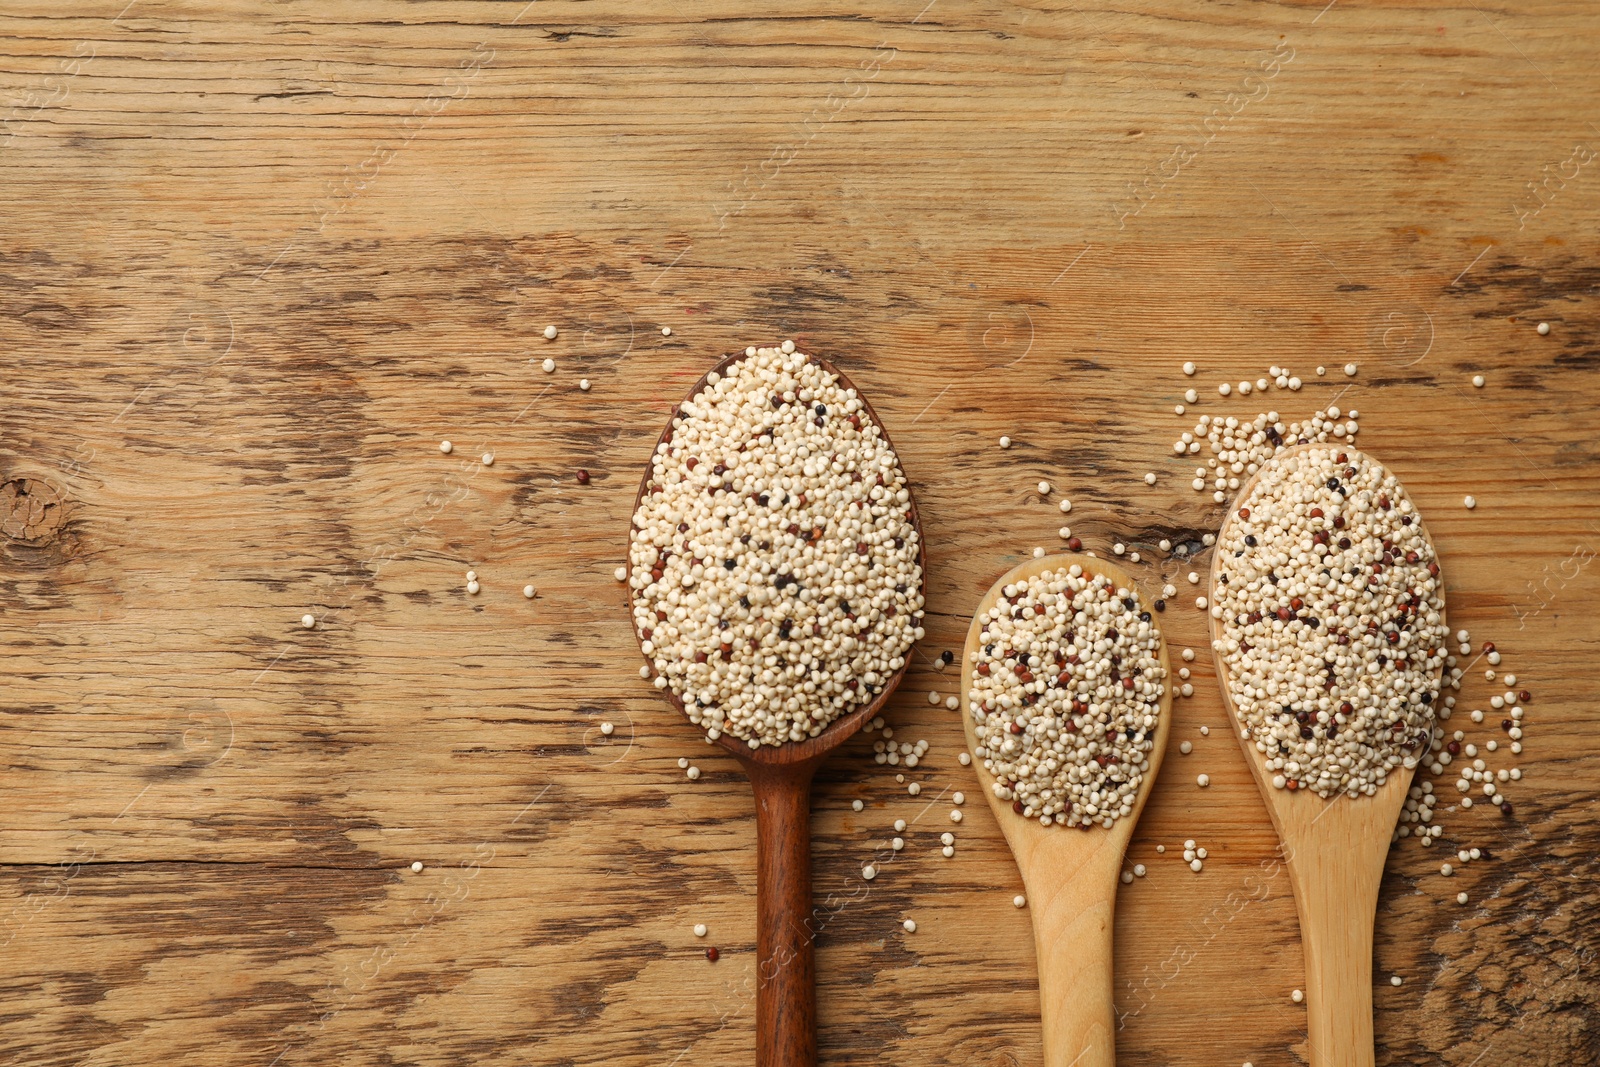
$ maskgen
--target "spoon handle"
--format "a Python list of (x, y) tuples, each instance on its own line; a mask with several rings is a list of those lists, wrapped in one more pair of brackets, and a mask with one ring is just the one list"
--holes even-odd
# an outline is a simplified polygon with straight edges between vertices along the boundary
[(757, 1067), (814, 1067), (816, 1057), (813, 933), (809, 921), (812, 912), (809, 792), (814, 765), (750, 767), (756, 804), (758, 843), (757, 900), (758, 923), (757, 1018)]
[[(1045, 1067), (1115, 1067), (1115, 1025), (1113, 1005), (1113, 913), (1122, 849), (1102, 848), (1069, 873), (1061, 868), (1046, 872), (1054, 877), (1033, 880), (1046, 884), (1028, 887), (1039, 968)], [(1075, 834), (1079, 831), (1062, 829), (1057, 834)]]
[[(1375, 1060), (1372, 1003), (1374, 922), (1385, 854), (1389, 846), (1388, 830), (1395, 818), (1391, 813), (1386, 826), (1380, 819), (1365, 835), (1350, 835), (1336, 818), (1296, 835), (1288, 862), (1300, 920), (1306, 967), (1308, 1045), (1311, 1067), (1373, 1067)], [(1347, 806), (1359, 804), (1376, 807), (1372, 800), (1336, 801)]]

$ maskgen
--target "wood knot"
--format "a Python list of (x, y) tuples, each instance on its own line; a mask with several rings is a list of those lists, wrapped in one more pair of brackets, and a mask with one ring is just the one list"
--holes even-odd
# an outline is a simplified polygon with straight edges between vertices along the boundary
[(65, 524), (66, 515), (65, 500), (58, 489), (44, 481), (28, 478), (15, 478), (0, 485), (0, 532), (14, 542), (34, 547), (46, 545), (57, 538)]

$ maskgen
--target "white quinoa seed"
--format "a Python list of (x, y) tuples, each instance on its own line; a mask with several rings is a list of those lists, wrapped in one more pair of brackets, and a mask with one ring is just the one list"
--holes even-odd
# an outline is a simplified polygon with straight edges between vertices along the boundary
[(1465, 905), (1469, 902), (1469, 896), (1466, 891), (1458, 892), (1456, 899), (1458, 904)]
[(1280, 449), (1294, 443), (1322, 443), (1332, 438), (1351, 440), (1358, 431), (1357, 411), (1342, 412), (1331, 406), (1302, 422), (1284, 423), (1275, 410), (1260, 414), (1251, 420), (1202, 416), (1190, 436), (1196, 438), (1190, 448), (1198, 452), (1201, 437), (1207, 441), (1213, 457), (1209, 462), (1211, 470), (1198, 467), (1192, 487), (1200, 493), (1211, 487), (1213, 501), (1221, 503)]
[(1390, 982), (1392, 986), (1398, 987), (1403, 985), (1404, 980), (1401, 976), (1395, 975), (1391, 977)]
[(959, 707), (959, 698), (953, 695), (946, 697), (945, 705), (948, 710), (957, 710)]
[(1483, 388), (1485, 384), (1485, 377), (1481, 375), (1474, 375), (1471, 380), (1472, 384), (1475, 388)]
[(851, 804), (852, 810), (858, 812), (864, 810), (864, 802), (859, 799), (854, 799)]
[(1197, 785), (1201, 788), (1207, 788), (1210, 783), (1209, 775), (1203, 773), (1197, 776)]
[(410, 867), (413, 873), (420, 873), (424, 868), (422, 861), (413, 861)]
[(1196, 372), (1196, 365), (1192, 362), (1185, 362), (1182, 366), (1182, 370), (1185, 375), (1190, 376), (1194, 375)]
[(1052, 487), (1048, 481), (1040, 481), (1037, 486), (1038, 493), (1042, 496), (1047, 496), (1052, 491)]
[(591, 390), (591, 382), (586, 378), (581, 378), (579, 384), (580, 390), (586, 392)]
[(308, 613), (301, 616), (301, 624), (303, 628), (310, 629), (315, 628), (317, 620), (313, 614)]
[(1357, 374), (1358, 368), (1355, 363), (1347, 363), (1344, 367), (1344, 373), (1348, 376), (1354, 377)]
[(663, 326), (661, 329), (661, 335), (669, 337), (672, 335), (672, 331), (671, 327), (667, 326)]
[(1002, 435), (999, 439), (999, 447), (1003, 449), (1010, 449), (1013, 440), (1008, 436)]
[(611, 736), (614, 732), (614, 725), (609, 722), (601, 722), (600, 729), (603, 736)]
[(862, 877), (868, 881), (872, 880), (876, 877), (877, 871), (876, 867), (872, 865), (866, 865), (862, 871)]
[(535, 595), (536, 591), (534, 586), (530, 584), (523, 587), (523, 594), (525, 598), (532, 599)]
[(1470, 510), (1476, 508), (1476, 502), (1475, 497), (1471, 495), (1464, 496), (1463, 502), (1466, 509)]
[(625, 582), (628, 577), (628, 568), (625, 566), (618, 566), (613, 573), (614, 579), (619, 582)]
[(439, 443), (439, 451), (444, 454), (450, 454), (453, 450), (453, 445), (451, 441), (448, 440), (444, 440)]
[(1186, 740), (1180, 743), (1179, 748), (1180, 754), (1187, 755), (1191, 753), (1193, 748), (1192, 743)]
[(543, 332), (543, 336), (548, 340), (554, 340), (558, 335), (557, 327), (553, 325), (548, 325)]
[(908, 785), (907, 790), (910, 796), (916, 796), (920, 794), (922, 788), (920, 784), (921, 783), (913, 782)]
[(634, 515), (629, 580), (642, 650), (654, 663), (658, 687), (672, 686), (692, 720), (714, 738), (727, 731), (753, 747), (815, 737), (832, 721), (880, 693), (921, 633), (922, 579), (908, 487), (897, 459), (859, 397), (804, 353), (764, 348), (708, 378), (704, 389), (680, 405), (669, 440), (657, 446), (644, 496)]
[(693, 928), (693, 934), (697, 937), (704, 937), (707, 933), (707, 928), (705, 924), (695, 924)]
[(471, 580), (466, 583), (466, 591), (470, 594), (476, 595), (479, 592), (481, 587), (479, 582), (475, 580)]
[(917, 925), (915, 921), (909, 918), (904, 920), (902, 925), (904, 930), (908, 933), (915, 933), (917, 929)]
[(1305, 998), (1303, 991), (1299, 989), (1296, 989), (1291, 992), (1291, 999), (1294, 1003), (1298, 1004), (1303, 1002)]
[(982, 747), (975, 753), (994, 777), (994, 794), (1024, 816), (1048, 826), (1110, 825), (1130, 813), (1145, 775), (1166, 680), (1160, 665), (1160, 635), (1133, 590), (1122, 589), (1074, 564), (1005, 586), (999, 603), (980, 615), (980, 647), (967, 672), (969, 714)]
[(1222, 635), (1214, 644), (1228, 666), (1227, 684), (1244, 735), (1264, 757), (1267, 772), (1289, 789), (1309, 788), (1323, 797), (1373, 795), (1394, 767), (1418, 762), (1417, 751), (1429, 744), (1449, 630), (1443, 624), (1443, 597), (1434, 548), (1421, 531), (1419, 517), (1399, 482), (1382, 465), (1353, 450), (1321, 445), (1279, 459), (1265, 470), (1226, 527), (1215, 578)]
[(1018, 909), (1025, 907), (1027, 902), (1024, 895), (1019, 894), (1013, 897), (1013, 905)]
[(556, 368), (556, 361), (551, 358), (547, 358), (542, 361), (542, 369), (547, 373), (552, 373)]
[(1542, 336), (1549, 334), (1551, 328), (1548, 322), (1540, 322), (1536, 328), (1537, 333)]

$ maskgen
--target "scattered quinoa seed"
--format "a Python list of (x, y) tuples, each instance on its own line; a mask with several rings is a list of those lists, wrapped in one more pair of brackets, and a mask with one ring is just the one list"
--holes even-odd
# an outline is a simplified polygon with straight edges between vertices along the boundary
[(1303, 1002), (1305, 998), (1303, 991), (1299, 989), (1294, 989), (1291, 994), (1291, 998), (1294, 1003), (1298, 1004)]
[(316, 617), (312, 614), (308, 613), (301, 616), (301, 624), (303, 628), (312, 629), (316, 627)]
[(614, 732), (614, 725), (609, 722), (601, 722), (600, 729), (603, 736), (611, 736)]
[(530, 584), (531, 585), (525, 585), (523, 589), (523, 594), (525, 598), (532, 599), (535, 595), (536, 590), (534, 586)]
[(439, 451), (444, 454), (448, 454), (452, 452), (453, 448), (452, 442), (448, 440), (442, 440), (439, 445)]
[(545, 358), (542, 363), (542, 369), (547, 373), (552, 373), (556, 368), (556, 361), (551, 358)]
[(1479, 374), (1472, 377), (1472, 385), (1476, 388), (1483, 388), (1485, 384), (1485, 379), (1483, 375)]
[(1013, 905), (1018, 909), (1025, 907), (1027, 902), (1024, 895), (1019, 894), (1013, 897)]
[(1549, 334), (1551, 328), (1548, 322), (1540, 322), (1536, 328), (1537, 333), (1542, 336)]
[(999, 439), (999, 447), (1003, 449), (1008, 449), (1011, 447), (1012, 441), (1009, 436), (1002, 435)]
[(1471, 510), (1476, 507), (1476, 502), (1475, 497), (1471, 495), (1466, 495), (1463, 502), (1466, 509)]
[(917, 925), (915, 921), (909, 918), (904, 920), (902, 926), (906, 933), (915, 933), (917, 929)]
[(557, 327), (553, 325), (548, 325), (543, 332), (543, 336), (548, 340), (554, 340), (558, 335)]
[(422, 861), (413, 861), (410, 866), (413, 873), (420, 873), (424, 868)]
[(693, 928), (694, 937), (705, 937), (708, 931), (705, 924), (695, 924)]

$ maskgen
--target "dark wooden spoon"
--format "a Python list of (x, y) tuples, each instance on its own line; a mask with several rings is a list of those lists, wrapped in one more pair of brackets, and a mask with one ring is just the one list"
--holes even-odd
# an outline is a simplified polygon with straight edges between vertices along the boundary
[[(745, 740), (723, 731), (715, 742), (738, 759), (752, 785), (757, 805), (757, 1067), (811, 1067), (816, 1061), (815, 1012), (809, 805), (811, 779), (822, 762), (883, 709), (909, 666), (909, 649), (905, 664), (893, 674), (871, 702), (834, 720), (817, 737), (751, 749)], [(908, 501), (909, 519), (918, 536), (918, 566), (926, 579), (925, 543), (913, 498)], [(742, 353), (723, 359), (691, 388), (687, 400), (705, 388), (710, 373), (722, 373), (746, 356)], [(855, 388), (846, 376), (826, 360), (812, 355), (809, 360), (837, 377), (842, 388)], [(856, 390), (866, 412), (883, 434), (885, 443), (894, 450), (886, 429), (864, 394)], [(648, 466), (633, 507), (636, 515), (652, 475)], [(687, 713), (678, 695), (670, 687), (660, 690), (687, 719)], [(657, 444), (672, 439), (671, 417)], [(632, 619), (632, 593), (629, 589), (627, 607)]]

